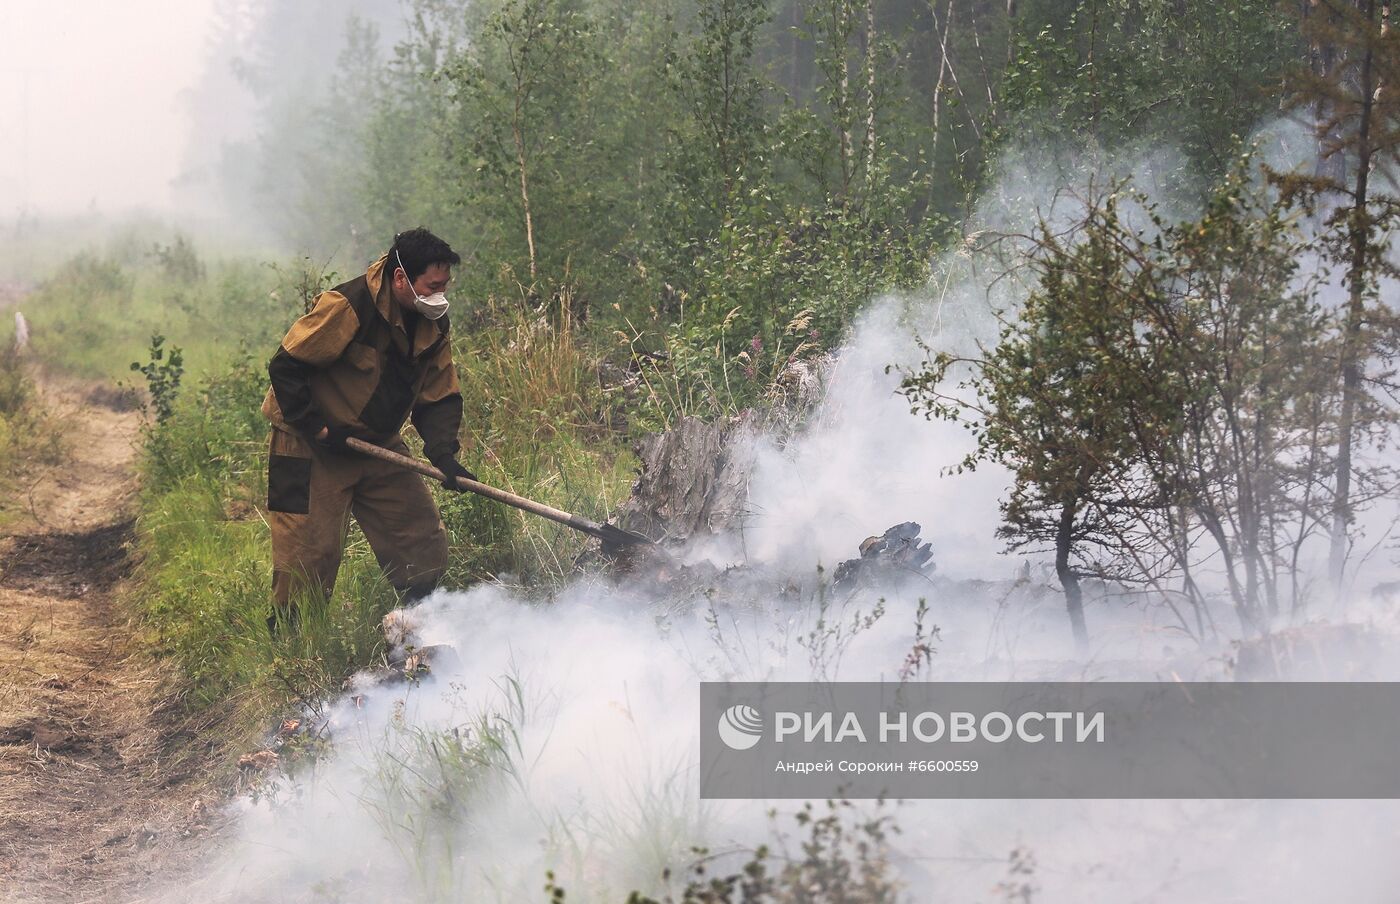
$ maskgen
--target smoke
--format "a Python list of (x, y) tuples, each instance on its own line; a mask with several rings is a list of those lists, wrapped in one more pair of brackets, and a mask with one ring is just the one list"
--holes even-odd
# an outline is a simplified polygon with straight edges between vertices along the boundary
[[(760, 450), (750, 495), (755, 513), (734, 556), (763, 567), (691, 599), (660, 598), (642, 588), (581, 578), (545, 604), (493, 586), (436, 594), (418, 610), (421, 644), (445, 649), (422, 684), (375, 684), (368, 675), (325, 712), (332, 746), (314, 765), (238, 804), (237, 836), (198, 884), (169, 895), (177, 900), (527, 900), (540, 894), (547, 870), (577, 901), (622, 901), (632, 889), (655, 895), (678, 888), (695, 847), (740, 852), (771, 839), (770, 802), (698, 800), (698, 682), (705, 680), (894, 680), (915, 642), (915, 608), (923, 598), (939, 631), (923, 680), (1228, 678), (1228, 650), (1200, 651), (1166, 630), (1152, 607), (1100, 603), (1089, 611), (1097, 646), (1088, 660), (1074, 654), (1059, 597), (1033, 567), (1029, 580), (1012, 581), (1020, 562), (1000, 555), (993, 533), (1006, 475), (994, 468), (949, 474), (971, 447), (961, 427), (915, 417), (897, 391), (900, 371), (924, 360), (921, 344), (967, 351), (995, 338), (998, 311), (1013, 311), (1021, 290), (965, 248), (948, 255), (924, 294), (878, 299), (858, 321), (805, 432), (784, 445), (769, 441)], [(1076, 902), (1385, 899), (1400, 873), (1392, 858), (1400, 811), (1394, 801), (924, 801), (898, 806), (894, 864), (913, 900)], [(851, 556), (861, 539), (910, 518), (920, 522), (940, 564), (934, 580), (834, 597), (814, 579), (815, 569)], [(1069, 216), (1074, 206), (1029, 158), (1008, 159), (972, 230), (1016, 232), (1038, 217)], [(1100, 172), (1154, 172), (1171, 154), (1132, 155)], [(1013, 850), (1023, 871), (1009, 874)]]
[(997, 555), (995, 503), (1007, 481), (1004, 472), (991, 466), (953, 480), (943, 472), (973, 449), (966, 430), (955, 424), (929, 421), (911, 414), (910, 402), (897, 392), (902, 373), (889, 365), (916, 366), (923, 359), (917, 336), (951, 332), (947, 320), (962, 319), (978, 301), (968, 288), (961, 297), (941, 299), (942, 305), (913, 305), (906, 299), (882, 298), (858, 319), (851, 343), (838, 356), (823, 405), (802, 437), (785, 448), (770, 442), (761, 445), (750, 489), (750, 516), (745, 531), (745, 548), (751, 560), (775, 563), (787, 569), (805, 569), (820, 563), (830, 567), (851, 556), (858, 541), (903, 520), (914, 520), (924, 527), (924, 539), (933, 541), (941, 573), (951, 576), (1009, 576), (1013, 565)]
[(168, 178), (177, 170), (188, 134), (180, 109), (180, 91), (193, 83), (203, 51), (210, 0), (172, 4), (149, 0), (118, 4), (76, 0), (62, 4), (6, 4), (7, 51), (0, 69), (0, 118), (6, 123), (8, 140), (0, 144), (0, 219), (24, 215), (57, 216), (136, 209), (169, 211), (172, 201)]
[(287, 223), (310, 205), (322, 217), (339, 202), (335, 197), (307, 198), (309, 172), (338, 163), (367, 110), (335, 110), (332, 101), (338, 86), (383, 66), (383, 60), (345, 57), (352, 37), (359, 35), (376, 48), (391, 46), (404, 32), (405, 5), (399, 0), (210, 0), (211, 36), (202, 68), (184, 97), (192, 136), (174, 186), (182, 210), (218, 222), (221, 236), (232, 234), (248, 239), (289, 238)]
[(0, 144), (0, 220), (15, 220), (17, 232), (58, 217), (123, 218), (136, 213), (173, 218), (186, 223), (217, 223), (220, 239), (258, 237), (303, 199), (293, 153), (325, 157), (324, 144), (336, 129), (353, 129), (354, 122), (321, 123), (335, 81), (346, 77), (340, 60), (353, 27), (373, 32), (380, 44), (391, 45), (404, 30), (401, 0), (338, 0), (315, 3), (286, 0), (192, 0), (177, 4), (148, 0), (117, 4), (74, 0), (63, 4), (13, 4), (6, 17), (13, 40), (0, 67), (0, 113), (13, 139)]
[(73, 0), (60, 4), (13, 3), (6, 6), (6, 34), (12, 37), (0, 69), (0, 118), (10, 127), (0, 149), (0, 227), (5, 231), (8, 249), (0, 258), (0, 277), (27, 286), (44, 277), (49, 257), (67, 258), (76, 248), (111, 244), (114, 235), (178, 228), (222, 249), (265, 249), (275, 239), (297, 251), (318, 251), (291, 230), (287, 221), (314, 216), (322, 232), (339, 225), (324, 196), (308, 199), (308, 176), (342, 158), (327, 151), (355, 145), (342, 137), (360, 126), (366, 111), (334, 102), (338, 85), (382, 68), (383, 60), (342, 60), (356, 36), (364, 47), (390, 47), (406, 31), (402, 0), (192, 0), (175, 4), (158, 0), (135, 0), (119, 4)]
[[(723, 852), (768, 841), (768, 802), (698, 801), (694, 763), (698, 732), (697, 681), (703, 678), (799, 678), (812, 674), (811, 649), (798, 641), (813, 627), (810, 610), (778, 606), (720, 614), (718, 631), (705, 610), (658, 620), (647, 600), (618, 598), (605, 586), (578, 584), (551, 605), (527, 604), (494, 587), (437, 596), (424, 607), (423, 643), (452, 643), (458, 662), (443, 665), (421, 686), (363, 687), (335, 704), (330, 716), (334, 752), (270, 798), (242, 802), (238, 841), (201, 883), (181, 892), (180, 900), (379, 900), (402, 896), (425, 900), (528, 901), (551, 869), (572, 900), (621, 902), (632, 889), (661, 894), (663, 869), (689, 863), (693, 845)], [(1036, 901), (1200, 900), (1316, 900), (1326, 891), (1360, 900), (1379, 900), (1380, 889), (1396, 878), (1385, 848), (1396, 839), (1395, 802), (923, 801), (900, 806), (896, 866), (916, 900), (989, 900), (1014, 848), (1034, 853)], [(890, 678), (909, 628), (893, 617), (846, 644), (835, 677)], [(1085, 668), (1084, 678), (1122, 677), (1112, 665)]]

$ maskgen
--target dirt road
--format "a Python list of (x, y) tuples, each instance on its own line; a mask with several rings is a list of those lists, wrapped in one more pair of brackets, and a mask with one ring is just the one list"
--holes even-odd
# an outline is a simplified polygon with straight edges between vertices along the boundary
[(138, 654), (133, 626), (116, 601), (120, 586), (129, 571), (139, 414), (101, 403), (114, 395), (50, 382), (43, 386), (44, 401), (67, 427), (61, 462), (36, 467), (16, 496), (6, 501), (8, 515), (0, 533), (0, 901), (140, 901), (146, 876), (188, 859), (209, 834), (209, 811), (198, 795), (201, 763), (172, 761), (167, 753), (182, 730), (171, 677)]

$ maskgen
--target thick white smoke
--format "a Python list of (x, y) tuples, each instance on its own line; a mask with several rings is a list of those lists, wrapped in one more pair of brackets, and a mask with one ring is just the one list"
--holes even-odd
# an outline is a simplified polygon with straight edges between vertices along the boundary
[[(895, 680), (914, 642), (916, 601), (928, 600), (936, 653), (920, 677), (936, 679), (1207, 679), (1228, 676), (1228, 649), (1202, 652), (1161, 628), (1159, 612), (1120, 605), (1089, 610), (1097, 645), (1088, 661), (1074, 656), (1060, 598), (1035, 570), (1018, 585), (1011, 582), (1019, 563), (1001, 556), (993, 533), (1004, 473), (942, 476), (969, 448), (962, 428), (912, 416), (887, 365), (914, 367), (924, 358), (916, 339), (964, 348), (995, 336), (994, 307), (1015, 305), (1015, 287), (1007, 280), (989, 297), (989, 276), (966, 257), (948, 260), (922, 298), (881, 299), (859, 320), (807, 431), (784, 448), (763, 447), (750, 493), (755, 512), (743, 545), (748, 562), (773, 565), (765, 573), (805, 576), (853, 555), (860, 540), (901, 521), (918, 520), (934, 548), (941, 578), (875, 595), (785, 594), (759, 579), (689, 605), (595, 580), (579, 580), (548, 604), (525, 601), (496, 586), (436, 595), (421, 607), (421, 643), (452, 648), (422, 685), (366, 686), (331, 704), (332, 751), (272, 796), (240, 803), (237, 836), (203, 881), (172, 896), (189, 900), (529, 900), (541, 895), (546, 870), (552, 870), (572, 901), (620, 901), (634, 888), (654, 895), (676, 888), (696, 845), (719, 851), (743, 850), (770, 838), (767, 810), (793, 811), (785, 802), (698, 800), (698, 685), (701, 680)], [(1069, 902), (1387, 900), (1400, 873), (1391, 853), (1400, 831), (1396, 802), (1056, 801), (925, 801), (896, 807), (895, 863), (911, 900)], [(1010, 168), (982, 212), (984, 228), (1013, 228), (1012, 217), (1054, 210), (1055, 193), (1028, 168)], [(1003, 886), (1014, 848), (1033, 856), (1032, 896), (1019, 899)], [(1123, 168), (1152, 173), (1152, 158)]]
[(955, 479), (943, 476), (945, 470), (973, 448), (966, 430), (954, 423), (931, 422), (912, 414), (909, 400), (898, 393), (901, 373), (890, 365), (917, 366), (924, 356), (916, 337), (940, 334), (938, 318), (963, 313), (969, 304), (985, 307), (986, 299), (944, 299), (946, 308), (883, 297), (859, 318), (851, 343), (839, 354), (824, 403), (803, 437), (783, 448), (767, 442), (761, 446), (750, 490), (751, 515), (746, 530), (746, 548), (751, 559), (807, 569), (819, 562), (829, 568), (853, 555), (858, 542), (904, 520), (918, 521), (934, 547), (941, 573), (956, 576), (1009, 577), (1016, 564), (997, 556), (997, 500), (1007, 483), (1004, 471), (991, 466)]
[[(682, 872), (696, 844), (723, 852), (768, 841), (767, 810), (792, 811), (790, 802), (698, 801), (698, 681), (703, 678), (803, 678), (824, 667), (843, 679), (893, 678), (912, 631), (904, 619), (890, 616), (818, 664), (803, 637), (812, 628), (811, 611), (699, 612), (658, 624), (646, 600), (613, 598), (605, 587), (580, 585), (550, 605), (527, 605), (494, 587), (438, 596), (425, 605), (424, 643), (451, 643), (458, 658), (422, 685), (369, 688), (336, 702), (331, 719), (334, 753), (270, 800), (243, 803), (236, 843), (203, 883), (180, 894), (184, 900), (422, 900), (521, 901), (537, 895), (550, 869), (573, 900), (621, 902), (632, 888), (659, 894), (666, 865)], [(995, 901), (1013, 848), (1034, 854), (1036, 902), (1315, 900), (1344, 887), (1347, 900), (1380, 900), (1398, 872), (1385, 850), (1397, 840), (1395, 802), (1044, 801), (922, 801), (897, 808), (896, 864), (914, 900)], [(1083, 678), (1125, 677), (1122, 664), (1079, 665)], [(939, 677), (979, 677), (939, 667)]]

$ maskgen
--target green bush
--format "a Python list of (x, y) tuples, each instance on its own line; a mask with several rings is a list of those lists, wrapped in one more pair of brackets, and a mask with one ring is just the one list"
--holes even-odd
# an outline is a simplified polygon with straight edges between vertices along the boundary
[(259, 411), (267, 387), (265, 372), (245, 346), (241, 348), (223, 372), (204, 379), (187, 399), (164, 396), (167, 414), (147, 426), (143, 468), (147, 492), (159, 493), (177, 486), (185, 479), (195, 479), (220, 488), (234, 482), (245, 484), (255, 475), (265, 474), (267, 423)]

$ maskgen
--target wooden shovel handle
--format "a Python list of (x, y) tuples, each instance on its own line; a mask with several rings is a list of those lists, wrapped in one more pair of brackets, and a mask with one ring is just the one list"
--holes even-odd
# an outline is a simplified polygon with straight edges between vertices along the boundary
[[(461, 488), (482, 496), (545, 518), (603, 539), (612, 539), (612, 532), (604, 526), (584, 518), (477, 481), (458, 477), (457, 482)], [(347, 447), (362, 454), (411, 470), (440, 482), (444, 481), (445, 475), (438, 469), (416, 459), (356, 438), (349, 438), (345, 441)]]

